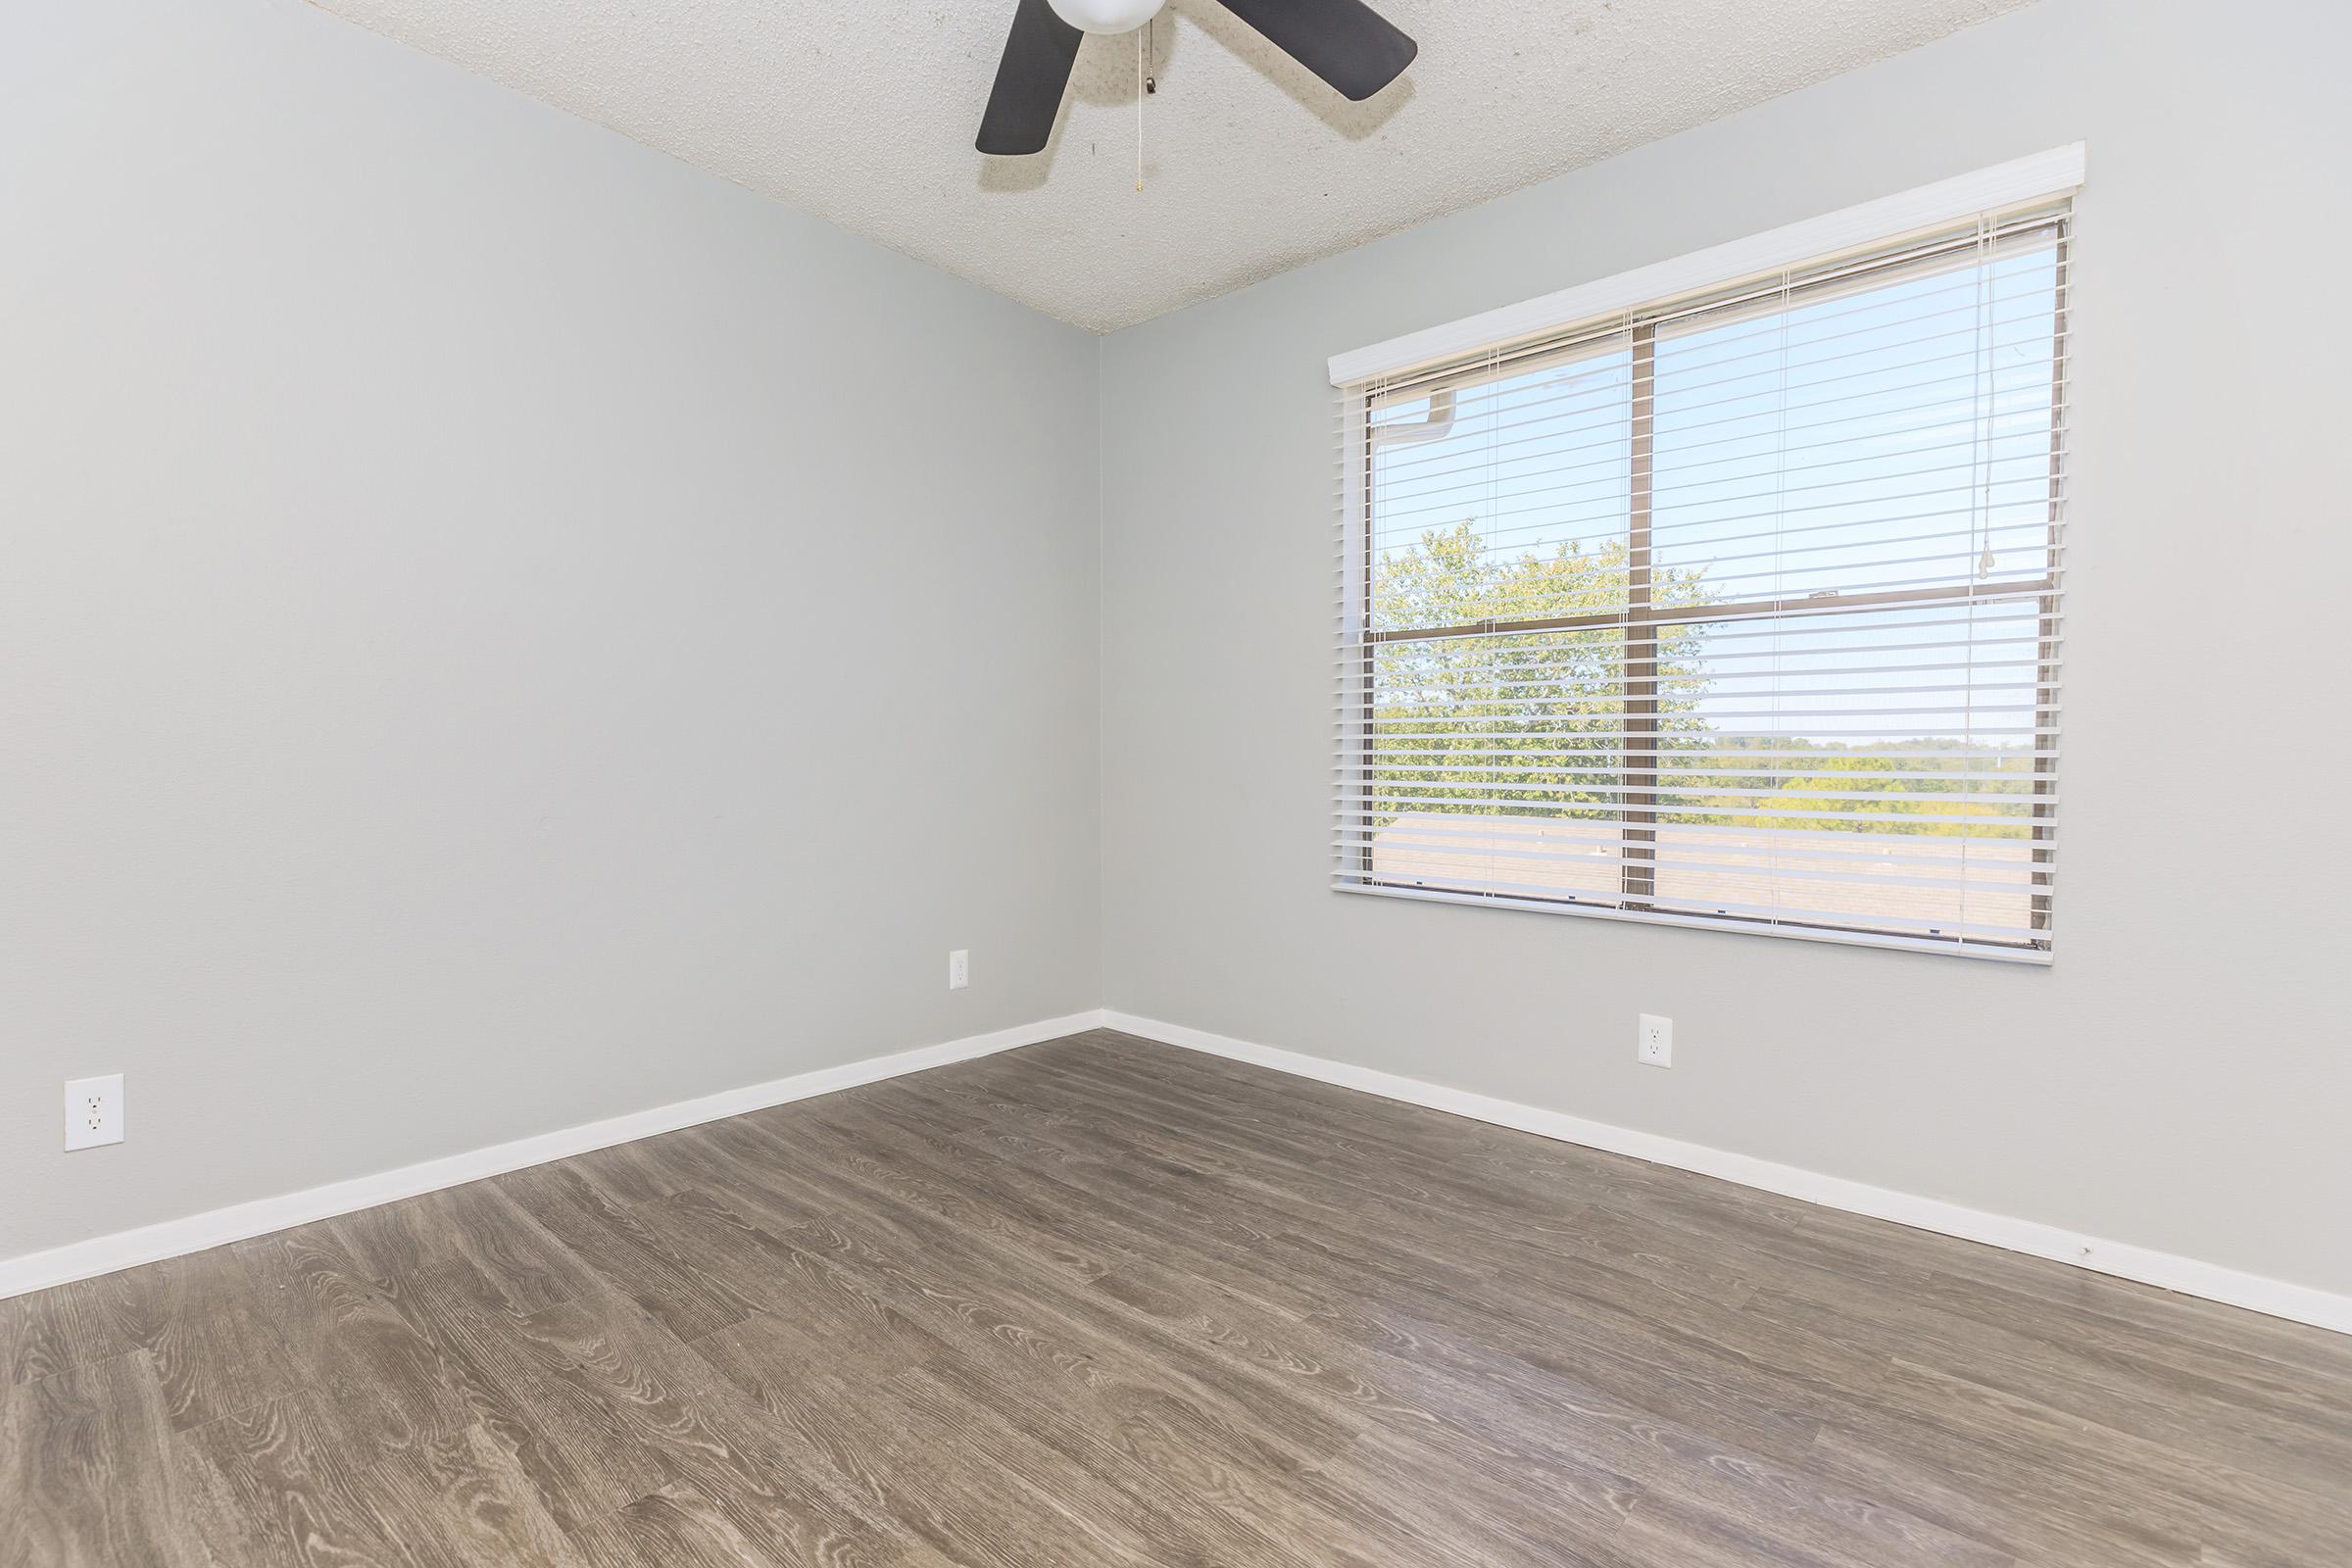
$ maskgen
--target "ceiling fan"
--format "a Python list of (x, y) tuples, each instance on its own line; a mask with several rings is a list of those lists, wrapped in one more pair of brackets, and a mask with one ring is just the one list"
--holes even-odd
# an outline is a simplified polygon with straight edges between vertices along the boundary
[[(1019, 156), (1041, 152), (1048, 142), (1084, 33), (1129, 33), (1158, 13), (1166, 0), (1019, 0), (977, 140), (978, 151), (989, 155)], [(1392, 82), (1415, 59), (1417, 43), (1359, 0), (1221, 0), (1225, 7), (1349, 100), (1364, 100)]]

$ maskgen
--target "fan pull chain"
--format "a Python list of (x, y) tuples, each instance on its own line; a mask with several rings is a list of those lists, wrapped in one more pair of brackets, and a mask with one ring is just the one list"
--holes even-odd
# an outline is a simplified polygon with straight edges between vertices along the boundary
[(1136, 30), (1137, 52), (1137, 139), (1136, 148), (1137, 162), (1135, 190), (1140, 193), (1144, 188), (1144, 106), (1146, 74), (1145, 31), (1140, 28)]

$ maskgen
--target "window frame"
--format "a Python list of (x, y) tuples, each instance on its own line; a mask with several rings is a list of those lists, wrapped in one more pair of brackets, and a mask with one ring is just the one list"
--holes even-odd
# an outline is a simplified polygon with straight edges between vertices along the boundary
[[(1818, 268), (1796, 282), (1796, 271), (1632, 311), (1584, 330), (1472, 356), (1402, 378), (1400, 389), (1367, 381), (1349, 395), (1341, 429), (1355, 458), (1343, 463), (1345, 563), (1341, 635), (1359, 643), (1362, 701), (1351, 732), (1343, 721), (1341, 786), (1344, 801), (1352, 763), (1356, 805), (1338, 813), (1343, 829), (1360, 837), (1350, 868), (1343, 856), (1340, 890), (1731, 930), (1753, 930), (1867, 946), (2050, 961), (2054, 890), (2055, 783), (2070, 377), (2069, 301), (2074, 220), (2068, 198), (1996, 221), (1987, 214), (1973, 231), (1951, 228), (1912, 245), (1894, 241)], [(1788, 310), (1812, 295), (1879, 286), (1869, 280), (2032, 236), (2044, 236), (2055, 257), (2048, 483), (2043, 514), (2043, 572), (2030, 579), (1740, 601), (1704, 607), (1658, 607), (1652, 598), (1656, 343), (1660, 326), (1759, 306)], [(2029, 938), (2018, 941), (1699, 910), (1658, 901), (1656, 851), (1662, 754), (1657, 665), (1659, 642), (1670, 628), (1764, 619), (1810, 620), (1884, 610), (2027, 604), (2037, 606), (2034, 758), (2027, 818)], [(1382, 874), (1374, 867), (1373, 789), (1378, 650), (1390, 643), (1596, 629), (1622, 629), (1623, 744), (1614, 777), (1620, 879), (1615, 899), (1434, 887)], [(1384, 429), (1369, 417), (1383, 395), (1431, 400), (1433, 424), (1464, 386), (1490, 383), (1538, 362), (1620, 337), (1631, 344), (1627, 601), (1624, 609), (1563, 616), (1494, 617), (1442, 627), (1378, 627), (1376, 461)]]

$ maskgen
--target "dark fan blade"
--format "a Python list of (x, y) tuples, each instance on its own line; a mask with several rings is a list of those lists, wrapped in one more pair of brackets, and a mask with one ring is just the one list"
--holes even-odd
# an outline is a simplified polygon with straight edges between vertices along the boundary
[(983, 155), (1019, 156), (1040, 153), (1050, 139), (1083, 33), (1056, 15), (1046, 0), (1020, 0), (975, 145)]
[(1352, 102), (1363, 100), (1385, 87), (1408, 67), (1418, 53), (1415, 41), (1358, 0), (1221, 0), (1228, 9)]

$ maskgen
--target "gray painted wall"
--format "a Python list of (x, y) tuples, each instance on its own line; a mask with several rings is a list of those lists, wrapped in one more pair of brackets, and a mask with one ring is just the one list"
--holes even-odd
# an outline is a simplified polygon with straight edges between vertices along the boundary
[[(2064, 0), (1103, 342), (1080, 334), (287, 0), (11, 7), (0, 24), (0, 1256), (1098, 1003), (2333, 1289), (2350, 1290), (2352, 1053), (2333, 1005), (2346, 852), (2330, 779), (2352, 766), (2336, 588), (2352, 559), (2342, 502), (2346, 100), (2327, 77), (2352, 49), (2337, 6)], [(2082, 220), (2062, 959), (2048, 972), (1749, 938), (1340, 897), (1327, 890), (1331, 353), (2080, 137), (2092, 144)], [(130, 1141), (71, 1157), (56, 1152), (59, 1081), (117, 1068), (130, 1074)], [(2249, 736), (2278, 768), (2216, 800), (2177, 763)], [(1634, 1066), (1636, 1010), (1679, 1018), (1675, 1072)], [(974, 989), (941, 988), (948, 947), (975, 950)]]
[[(2334, 3), (2048, 0), (1923, 50), (1108, 339), (1104, 352), (1104, 987), (1113, 1007), (2335, 1290), (2352, 1290), (2352, 1054), (2339, 1005), (2348, 865), (2341, 782), (2352, 769), (2343, 587), (2352, 559), (2343, 495), (2352, 205), (2345, 196), (2352, 15)], [(2080, 138), (2089, 141), (2089, 186), (2079, 205), (2076, 447), (2058, 963), (2049, 971), (1742, 936), (1343, 896), (1327, 890), (1333, 420), (1327, 355)], [(1676, 1070), (1635, 1065), (1637, 1010), (1677, 1017)]]
[[(1091, 1007), (1098, 1003), (1096, 340), (290, 0), (58, 0), (0, 12), (0, 1257), (816, 1067)], [(71, 1156), (58, 1152), (61, 1080), (112, 1069), (128, 1073), (128, 1142)], [(944, 990), (949, 947), (974, 951), (973, 989)]]

